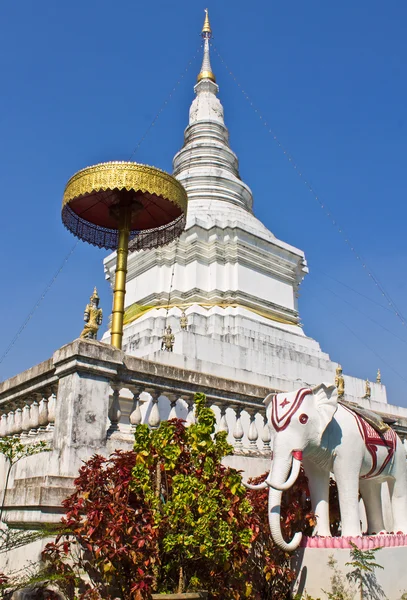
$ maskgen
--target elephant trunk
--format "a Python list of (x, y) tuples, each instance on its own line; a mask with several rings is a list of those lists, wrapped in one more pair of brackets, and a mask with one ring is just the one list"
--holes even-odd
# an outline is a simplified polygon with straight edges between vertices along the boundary
[[(302, 452), (293, 452), (292, 461), (282, 460), (278, 460), (275, 465), (266, 482), (270, 487), (269, 492), (269, 522), (270, 530), (273, 540), (279, 547), (288, 552), (294, 551), (300, 544), (303, 535), (299, 532), (295, 533), (294, 537), (290, 542), (286, 542), (283, 537), (281, 529), (281, 520), (280, 516), (282, 491), (286, 490), (294, 483), (298, 476), (301, 465)], [(287, 479), (287, 476), (291, 468), (291, 474)]]
[(269, 525), (271, 534), (274, 542), (284, 551), (291, 552), (297, 549), (302, 539), (302, 533), (296, 532), (290, 542), (286, 542), (283, 537), (281, 529), (281, 519), (280, 519), (282, 491), (271, 488), (269, 490)]

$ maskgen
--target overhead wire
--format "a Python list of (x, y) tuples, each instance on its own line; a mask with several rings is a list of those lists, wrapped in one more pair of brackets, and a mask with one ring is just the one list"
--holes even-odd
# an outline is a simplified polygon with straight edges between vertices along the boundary
[(353, 254), (360, 263), (367, 274), (381, 294), (384, 297), (394, 313), (401, 322), (403, 326), (406, 326), (406, 320), (390, 295), (369, 267), (366, 262), (358, 252), (344, 230), (339, 224), (331, 211), (324, 202), (320, 199), (313, 186), (305, 176), (290, 152), (282, 144), (276, 134), (253, 101), (249, 95), (245, 90), (236, 76), (223, 58), (216, 46), (212, 42), (211, 46), (214, 50), (225, 68), (236, 84), (245, 98), (259, 118), (268, 132), (286, 157), (304, 184), (341, 236)]
[(77, 240), (71, 248), (61, 264), (47, 285), (31, 310), (19, 328), (4, 352), (0, 358), (0, 364), (3, 362), (18, 339), (32, 318), (48, 292), (66, 264), (76, 248), (76, 247), (80, 240)]
[[(389, 363), (373, 348), (368, 345), (365, 340), (356, 333), (346, 322), (341, 319), (335, 314), (334, 316), (335, 320), (345, 327), (355, 338), (371, 352), (386, 366), (401, 379), (405, 382), (407, 382), (407, 378), (406, 378), (400, 373)], [(331, 314), (333, 314), (331, 309), (322, 302), (318, 296), (315, 296), (316, 300)]]
[[(60, 266), (47, 285), (21, 325), (0, 357), (0, 364), (4, 361), (32, 318), (57, 278), (63, 269), (76, 248), (80, 240), (76, 240), (74, 244), (69, 251), (63, 260)], [(161, 106), (148, 127), (140, 139), (129, 158), (130, 161), (135, 155), (168, 104), (171, 100), (175, 92), (196, 59), (200, 48), (203, 44), (200, 44), (181, 75)], [(92, 208), (99, 202), (99, 200), (91, 206), (86, 208), (84, 212)]]
[(361, 314), (373, 323), (405, 344), (407, 344), (407, 340), (402, 338), (379, 322), (374, 319), (369, 315), (359, 308), (344, 298), (340, 296), (335, 292), (326, 286), (321, 284), (317, 281), (313, 281), (322, 289), (327, 291), (340, 300), (345, 303), (356, 311)]

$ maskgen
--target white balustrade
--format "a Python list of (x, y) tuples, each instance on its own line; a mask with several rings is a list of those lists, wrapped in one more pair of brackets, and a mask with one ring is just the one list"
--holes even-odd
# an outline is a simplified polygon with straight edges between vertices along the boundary
[(22, 437), (27, 437), (29, 433), (30, 429), (31, 416), (30, 415), (30, 406), (27, 402), (23, 408), (22, 429)]
[(38, 433), (39, 425), (39, 404), (35, 398), (30, 407), (30, 426), (29, 437), (34, 436)]
[(57, 397), (56, 395), (53, 391), (49, 399), (48, 408), (48, 424), (47, 429), (49, 430), (53, 430), (55, 425), (56, 405)]
[(1, 415), (0, 424), (0, 437), (4, 437), (7, 435), (8, 427), (7, 419), (7, 415), (8, 414), (4, 413)]
[(170, 402), (171, 409), (168, 418), (168, 420), (174, 419), (178, 418), (176, 409), (178, 397), (176, 394), (170, 393), (165, 393), (166, 398), (167, 397)]
[(112, 384), (113, 394), (111, 403), (108, 411), (108, 415), (110, 422), (110, 426), (108, 432), (108, 436), (114, 432), (119, 430), (119, 422), (121, 417), (120, 398), (120, 392), (121, 386), (116, 384)]
[(7, 435), (14, 435), (15, 429), (15, 415), (14, 410), (11, 410), (8, 414), (8, 422)]
[(226, 417), (226, 405), (222, 404), (224, 405), (221, 405), (220, 410), (221, 415), (220, 420), (218, 427), (218, 431), (225, 431), (228, 435), (229, 433), (229, 428), (228, 423)]
[(257, 450), (257, 441), (259, 436), (256, 424), (255, 417), (256, 416), (254, 412), (250, 412), (250, 424), (247, 438), (248, 437), (250, 448), (253, 449)]
[(48, 398), (47, 398), (43, 396), (40, 402), (39, 407), (39, 415), (38, 419), (39, 427), (39, 431), (45, 431), (49, 421), (48, 412)]
[(138, 388), (132, 390), (133, 396), (133, 402), (131, 410), (129, 417), (129, 421), (131, 426), (131, 430), (134, 431), (137, 426), (142, 423), (142, 415), (140, 407), (140, 401), (139, 399), (140, 395), (140, 391)]
[(271, 431), (267, 421), (267, 417), (264, 417), (264, 424), (261, 437), (264, 447), (265, 450), (269, 450), (272, 437), (271, 436)]
[(14, 434), (16, 435), (20, 435), (22, 431), (22, 410), (21, 408), (17, 408), (15, 412), (14, 425)]
[(196, 423), (195, 414), (194, 408), (193, 397), (188, 397), (187, 400), (186, 399), (188, 411), (186, 419), (186, 425), (187, 427), (191, 425)]
[(160, 395), (160, 392), (154, 389), (146, 388), (146, 390), (151, 396), (152, 405), (149, 416), (148, 421), (149, 426), (153, 429), (155, 429), (159, 427), (161, 420), (158, 405), (158, 399)]
[(240, 407), (236, 409), (236, 420), (235, 425), (233, 431), (234, 444), (237, 448), (241, 448), (243, 445), (243, 441), (244, 433), (241, 418), (241, 414), (242, 410)]

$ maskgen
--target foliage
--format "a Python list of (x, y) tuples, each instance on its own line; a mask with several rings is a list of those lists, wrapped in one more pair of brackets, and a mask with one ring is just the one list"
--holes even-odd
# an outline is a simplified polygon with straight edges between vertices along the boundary
[(223, 457), (232, 453), (232, 448), (226, 441), (226, 432), (215, 433), (215, 416), (212, 410), (206, 407), (204, 394), (195, 394), (196, 423), (187, 428), (178, 420), (164, 422), (157, 431), (150, 431), (144, 424), (137, 427), (135, 447), (136, 461), (133, 488), (144, 494), (154, 513), (155, 524), (160, 532), (158, 541), (160, 564), (156, 574), (156, 588), (160, 591), (179, 591), (201, 589), (209, 590), (214, 598), (219, 597), (226, 598), (241, 597), (250, 592), (250, 587), (244, 567), (251, 543), (259, 529), (238, 472), (221, 464)]
[(360, 598), (363, 599), (364, 595), (364, 590), (368, 591), (368, 596), (374, 600), (379, 600), (384, 594), (377, 581), (374, 572), (377, 569), (384, 569), (381, 565), (375, 562), (375, 554), (381, 547), (363, 551), (358, 548), (354, 543), (350, 542), (351, 546), (351, 561), (344, 564), (353, 568), (346, 576), (349, 582), (354, 583), (359, 590)]
[(43, 441), (41, 441), (29, 444), (23, 444), (19, 438), (9, 437), (0, 438), (0, 452), (5, 458), (7, 462), (7, 468), (5, 480), (4, 489), (0, 511), (0, 522), (1, 522), (3, 514), (5, 498), (11, 471), (13, 466), (22, 459), (35, 455), (41, 452), (49, 451), (50, 449), (47, 443)]
[[(116, 451), (109, 459), (95, 455), (80, 469), (79, 477), (75, 481), (76, 491), (63, 503), (66, 513), (63, 522), (65, 533), (57, 537), (55, 542), (47, 545), (43, 553), (43, 559), (49, 567), (49, 572), (65, 575), (64, 593), (69, 597), (73, 597), (75, 589), (79, 587), (80, 599), (101, 598), (107, 600), (114, 597), (137, 599), (148, 593), (153, 581), (152, 568), (157, 559), (157, 531), (154, 527), (153, 515), (142, 496), (131, 489), (132, 470), (136, 462), (136, 453)], [(84, 583), (81, 573), (86, 573), (91, 583)]]
[[(47, 528), (43, 528), (38, 531), (30, 531), (12, 530), (2, 521), (4, 510), (5, 499), (11, 472), (14, 465), (24, 458), (32, 456), (42, 452), (46, 452), (50, 450), (48, 444), (44, 441), (27, 444), (23, 444), (19, 438), (9, 437), (0, 438), (0, 452), (4, 457), (7, 465), (3, 487), (3, 492), (0, 510), (0, 553), (7, 552), (16, 547), (25, 545), (53, 534), (55, 530), (51, 531)], [(30, 574), (26, 568), (23, 575), (18, 573), (12, 576), (7, 576), (0, 572), (0, 593), (1, 597), (5, 598), (12, 594), (15, 590), (21, 589), (40, 579), (40, 576), (37, 569), (32, 568)]]

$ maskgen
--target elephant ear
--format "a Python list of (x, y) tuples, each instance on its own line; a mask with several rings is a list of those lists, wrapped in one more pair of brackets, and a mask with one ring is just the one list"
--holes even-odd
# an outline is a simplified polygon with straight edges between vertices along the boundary
[(315, 400), (320, 422), (320, 428), (319, 430), (321, 438), (326, 428), (332, 419), (338, 407), (337, 387), (332, 384), (322, 383), (311, 389), (315, 399)]

